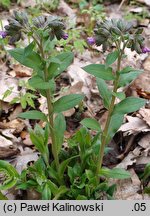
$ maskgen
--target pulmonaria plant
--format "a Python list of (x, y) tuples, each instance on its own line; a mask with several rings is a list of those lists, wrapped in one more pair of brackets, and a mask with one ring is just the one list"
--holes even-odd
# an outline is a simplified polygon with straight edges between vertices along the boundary
[[(47, 99), (48, 115), (36, 110), (31, 110), (20, 114), (19, 117), (24, 118), (41, 120), (45, 122), (45, 129), (41, 128), (38, 123), (34, 129), (29, 129), (31, 139), (36, 148), (40, 153), (39, 159), (20, 174), (8, 163), (4, 161), (0, 161), (0, 170), (6, 174), (7, 178), (0, 187), (1, 190), (7, 190), (15, 185), (22, 190), (34, 189), (40, 194), (42, 199), (103, 199), (103, 194), (107, 194), (107, 199), (112, 199), (116, 185), (108, 185), (108, 178), (115, 178), (122, 179), (129, 178), (130, 174), (126, 171), (118, 168), (109, 169), (102, 166), (104, 153), (108, 150), (106, 146), (113, 137), (121, 125), (125, 114), (133, 112), (137, 110), (145, 104), (145, 99), (130, 97), (125, 98), (125, 94), (118, 92), (118, 88), (122, 87), (128, 84), (139, 75), (142, 71), (129, 67), (121, 68), (122, 59), (125, 58), (124, 51), (127, 46), (134, 50), (141, 52), (143, 45), (143, 38), (140, 34), (142, 30), (134, 30), (130, 24), (126, 24), (122, 20), (116, 21), (117, 20), (106, 21), (96, 26), (94, 38), (88, 38), (89, 44), (103, 45), (103, 49), (111, 48), (113, 42), (117, 48), (113, 52), (108, 54), (105, 64), (92, 64), (84, 67), (83, 70), (95, 76), (97, 81), (98, 88), (105, 107), (108, 111), (108, 117), (103, 131), (99, 123), (96, 119), (86, 118), (81, 121), (82, 127), (68, 142), (68, 149), (63, 149), (62, 146), (64, 139), (64, 133), (66, 129), (66, 122), (62, 112), (72, 108), (80, 103), (84, 97), (82, 94), (72, 94), (62, 97), (57, 100), (54, 98), (55, 88), (55, 80), (71, 63), (74, 55), (70, 52), (64, 52), (57, 55), (52, 55), (55, 48), (54, 41), (62, 39), (66, 40), (68, 36), (64, 31), (64, 25), (59, 18), (51, 16), (40, 16), (29, 22), (27, 15), (23, 13), (15, 12), (13, 18), (9, 20), (9, 25), (5, 27), (7, 36), (10, 38), (9, 42), (13, 43), (19, 40), (23, 32), (34, 39), (26, 48), (16, 48), (9, 51), (10, 55), (22, 64), (33, 69), (33, 74), (29, 82), (30, 86), (36, 90)], [(106, 81), (113, 81), (114, 86), (112, 92), (107, 86)], [(117, 60), (117, 67), (114, 71), (111, 66)], [(88, 128), (97, 132), (95, 136), (92, 136)], [(49, 136), (51, 141), (50, 149), (48, 148)], [(119, 103), (115, 104), (116, 97), (120, 99)], [(0, 197), (4, 197), (1, 193)]]
[[(133, 51), (136, 51), (138, 53), (144, 53), (149, 52), (149, 48), (144, 48), (144, 39), (141, 34), (144, 29), (134, 29), (131, 23), (128, 23), (122, 20), (117, 20), (113, 19), (111, 20), (107, 20), (103, 22), (97, 24), (94, 30), (95, 34), (93, 38), (88, 38), (88, 43), (91, 44), (102, 45), (104, 51), (112, 48), (112, 44), (116, 47), (115, 50), (107, 55), (105, 64), (92, 64), (82, 68), (87, 72), (95, 76), (97, 81), (97, 85), (102, 99), (105, 107), (108, 111), (108, 115), (106, 123), (103, 131), (101, 131), (100, 138), (101, 143), (99, 152), (96, 173), (97, 177), (102, 171), (102, 165), (105, 147), (112, 138), (122, 124), (123, 118), (125, 114), (130, 113), (136, 111), (145, 104), (145, 100), (140, 98), (130, 97), (126, 98), (124, 93), (118, 91), (119, 88), (127, 85), (135, 79), (143, 71), (141, 70), (135, 69), (129, 66), (122, 68), (121, 65), (123, 58), (125, 58), (125, 48), (129, 48)], [(110, 91), (106, 83), (107, 79), (109, 81), (113, 81), (113, 89), (114, 90)], [(80, 123), (90, 127), (90, 123), (91, 119), (87, 119)], [(112, 68), (111, 65), (116, 62), (117, 60), (117, 66), (115, 72)], [(115, 105), (115, 99), (117, 98), (121, 99), (119, 103)], [(94, 123), (97, 124), (97, 122)]]

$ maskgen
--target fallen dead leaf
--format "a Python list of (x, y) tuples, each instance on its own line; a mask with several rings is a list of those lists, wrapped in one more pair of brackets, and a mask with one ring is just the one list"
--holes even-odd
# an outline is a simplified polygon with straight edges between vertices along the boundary
[(117, 184), (117, 190), (114, 196), (115, 199), (120, 200), (125, 200), (138, 199), (136, 200), (142, 199), (142, 195), (137, 192), (140, 190), (140, 183), (141, 183), (139, 179), (134, 170), (135, 169), (129, 169), (131, 170), (127, 170), (131, 173), (131, 177), (130, 179), (120, 180), (110, 180), (111, 184), (113, 183)]
[(7, 139), (4, 137), (0, 135), (0, 159), (2, 159), (13, 156), (19, 153), (19, 150), (15, 144), (13, 144), (13, 142), (11, 140)]
[(124, 118), (126, 118), (128, 122), (122, 125), (119, 129), (119, 131), (126, 132), (125, 136), (126, 135), (130, 135), (133, 134), (135, 135), (139, 133), (140, 132), (145, 132), (150, 131), (150, 129), (144, 120), (137, 117), (128, 116), (128, 115)]
[(30, 138), (30, 134), (26, 132), (26, 133), (25, 132), (24, 130), (23, 132), (26, 134), (22, 135), (21, 136), (23, 140), (23, 144), (27, 146), (33, 146), (33, 144)]
[(15, 129), (13, 133), (16, 134), (21, 132), (25, 126), (25, 124), (23, 120), (19, 119), (15, 119), (9, 122), (0, 122), (0, 129), (10, 129), (8, 128), (12, 129)]
[(15, 166), (18, 172), (21, 173), (23, 169), (27, 168), (27, 164), (32, 161), (36, 161), (39, 157), (39, 153), (37, 152), (33, 152), (33, 150), (27, 147), (24, 149), (20, 147), (20, 150), (21, 152), (19, 156), (17, 156), (13, 162), (13, 163)]
[(138, 2), (143, 3), (149, 6), (150, 6), (150, 0), (137, 0)]
[(144, 121), (150, 126), (150, 109), (142, 108), (141, 108), (138, 113), (139, 113)]
[(26, 77), (30, 77), (32, 74), (32, 69), (26, 67), (20, 64), (17, 64), (13, 65), (13, 70), (8, 73), (13, 77), (21, 78)]
[(8, 97), (4, 98), (3, 102), (4, 101), (7, 102), (11, 102), (13, 98), (17, 97), (18, 95), (19, 97), (18, 84), (18, 80), (15, 78), (13, 78), (0, 72), (0, 86), (3, 86), (3, 88), (0, 88), (0, 97), (1, 101), (3, 99), (3, 95), (8, 89), (13, 88), (12, 92)]
[(147, 133), (147, 134), (143, 136), (143, 139), (142, 137), (138, 143), (141, 147), (145, 149), (150, 148), (150, 133)]
[(20, 104), (19, 105), (18, 104), (9, 116), (8, 119), (11, 121), (17, 118), (20, 113), (22, 112), (22, 108)]

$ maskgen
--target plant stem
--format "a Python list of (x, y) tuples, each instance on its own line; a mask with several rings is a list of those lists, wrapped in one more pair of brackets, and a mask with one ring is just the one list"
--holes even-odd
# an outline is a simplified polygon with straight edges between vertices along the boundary
[[(52, 151), (56, 167), (57, 171), (59, 167), (59, 160), (57, 150), (57, 144), (55, 139), (54, 126), (54, 122), (53, 109), (53, 105), (51, 99), (51, 94), (50, 89), (46, 89), (45, 91), (46, 91), (47, 104), (48, 108), (48, 116), (50, 125), (49, 129), (50, 127), (50, 132), (52, 143)], [(40, 42), (33, 36), (32, 36), (37, 44), (40, 52), (43, 59), (46, 60), (46, 56), (45, 56), (42, 44), (42, 39)], [(44, 72), (44, 76), (46, 83), (48, 80), (48, 69), (46, 64), (45, 65)]]
[[(116, 96), (113, 94), (112, 97), (110, 105), (108, 112), (108, 115), (104, 130), (103, 129), (103, 133), (101, 141), (100, 151), (99, 151), (97, 167), (96, 172), (97, 182), (99, 181), (99, 177), (98, 176), (100, 169), (101, 169), (104, 155), (104, 151), (107, 139), (108, 131), (111, 118), (112, 113), (114, 109)], [(120, 71), (121, 61), (122, 56), (123, 52), (123, 49), (118, 58), (117, 70), (116, 75), (116, 80), (115, 78), (113, 85), (114, 83), (113, 93), (116, 93), (117, 93), (118, 84), (119, 80), (119, 76), (120, 78), (118, 71)]]

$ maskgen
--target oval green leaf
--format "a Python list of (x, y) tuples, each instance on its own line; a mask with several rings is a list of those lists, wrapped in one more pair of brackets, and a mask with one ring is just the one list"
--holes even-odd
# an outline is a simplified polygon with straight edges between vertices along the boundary
[(125, 114), (137, 111), (138, 110), (143, 106), (145, 105), (146, 101), (145, 99), (133, 97), (128, 97), (126, 98), (116, 105), (115, 106), (113, 113), (114, 114)]
[(45, 114), (39, 111), (33, 110), (25, 112), (19, 114), (18, 117), (28, 119), (39, 119), (45, 121), (47, 121), (47, 118)]
[(74, 107), (82, 101), (84, 97), (84, 95), (78, 94), (72, 94), (64, 96), (57, 100), (54, 104), (54, 112), (57, 113), (65, 111), (70, 109)]
[(100, 124), (94, 119), (90, 118), (86, 118), (84, 119), (80, 122), (83, 126), (84, 126), (93, 130), (100, 131), (101, 131), (101, 129)]
[(82, 68), (83, 70), (90, 74), (96, 76), (94, 77), (100, 78), (106, 80), (114, 80), (114, 77), (112, 72), (112, 68), (110, 67), (106, 68), (105, 65), (101, 64), (91, 64), (89, 65), (88, 65)]

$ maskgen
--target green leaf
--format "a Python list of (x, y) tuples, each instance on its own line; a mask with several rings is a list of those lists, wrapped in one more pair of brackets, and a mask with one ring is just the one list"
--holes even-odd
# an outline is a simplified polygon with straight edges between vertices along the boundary
[(41, 89), (46, 90), (47, 89), (54, 90), (55, 88), (55, 83), (53, 79), (48, 82), (45, 82), (42, 78), (38, 76), (35, 76), (33, 77), (28, 81), (29, 85), (36, 89)]
[(97, 85), (99, 90), (99, 92), (103, 100), (104, 105), (106, 109), (109, 109), (110, 104), (112, 95), (106, 84), (106, 83), (103, 79), (97, 78), (96, 81), (97, 81)]
[(119, 72), (121, 73), (120, 76), (118, 87), (122, 87), (128, 85), (130, 83), (142, 73), (144, 71), (138, 70), (134, 70), (136, 71), (132, 71), (128, 73), (123, 73)]
[(0, 160), (0, 173), (1, 173), (5, 174), (3, 175), (6, 176), (6, 180), (3, 181), (3, 184), (0, 184), (0, 190), (7, 190), (11, 188), (16, 185), (17, 181), (18, 181), (19, 175), (15, 168), (10, 164), (7, 162), (3, 160)]
[(108, 130), (106, 142), (108, 144), (110, 140), (111, 140), (122, 124), (123, 123), (124, 115), (125, 114), (121, 114), (118, 113), (114, 114), (111, 116), (111, 118)]
[(54, 57), (56, 58), (51, 59), (51, 62), (48, 69), (49, 74), (49, 78), (52, 78), (57, 76), (61, 73), (68, 68), (68, 66), (72, 63), (74, 56), (72, 52), (64, 52), (56, 56)]
[(144, 181), (150, 177), (150, 163), (148, 163), (145, 168), (144, 171), (143, 175), (141, 176)]
[(24, 112), (18, 115), (18, 117), (22, 118), (31, 119), (39, 119), (45, 121), (47, 121), (47, 118), (45, 114), (39, 111), (33, 110), (25, 112)]
[(126, 97), (125, 93), (123, 92), (118, 92), (116, 93), (112, 92), (112, 96), (113, 95), (121, 100), (125, 99)]
[(99, 173), (100, 176), (105, 176), (107, 178), (122, 179), (127, 179), (131, 177), (130, 173), (127, 171), (123, 169), (117, 168), (110, 169), (106, 168), (101, 168), (100, 172)]
[(27, 56), (25, 55), (24, 54), (25, 49), (18, 48), (14, 48), (16, 49), (8, 50), (8, 51), (11, 56), (20, 63), (26, 66), (35, 70), (40, 70), (38, 69), (42, 68), (42, 62), (41, 58), (38, 53), (34, 52), (35, 51), (30, 52)]
[(119, 52), (118, 51), (114, 51), (114, 52), (108, 54), (106, 60), (106, 65), (107, 67), (113, 64), (117, 59), (119, 55)]
[(138, 72), (142, 73), (144, 71), (142, 70), (135, 69), (129, 66), (126, 67), (120, 71), (119, 70), (119, 74), (123, 74), (133, 72)]
[(20, 101), (22, 108), (25, 109), (27, 105), (27, 103), (25, 95), (23, 96), (21, 96)]
[(29, 54), (30, 56), (30, 54), (33, 50), (35, 46), (35, 42), (33, 40), (27, 47), (25, 47), (24, 51), (24, 55), (26, 58)]
[(59, 166), (58, 172), (59, 174), (60, 179), (63, 178), (64, 174), (65, 171), (68, 165), (71, 161), (72, 160), (80, 156), (77, 155), (75, 156), (73, 156), (63, 161)]
[(51, 190), (48, 183), (45, 183), (45, 184), (42, 191), (42, 200), (50, 200), (51, 198)]
[(68, 188), (66, 186), (62, 185), (62, 187), (61, 185), (57, 191), (57, 193), (53, 199), (54, 200), (58, 200), (58, 198), (59, 198), (68, 191)]
[(0, 200), (8, 200), (8, 198), (4, 195), (3, 195), (1, 191), (0, 192)]
[(59, 113), (56, 117), (54, 123), (55, 137), (57, 145), (57, 150), (59, 154), (60, 151), (63, 143), (64, 137), (64, 133), (66, 129), (66, 122), (64, 117), (63, 114)]
[(78, 195), (76, 199), (77, 200), (88, 200), (88, 197), (87, 197), (83, 195)]
[(80, 122), (83, 126), (84, 126), (93, 130), (100, 131), (101, 131), (101, 129), (100, 124), (94, 119), (90, 118), (86, 118), (84, 119)]
[(79, 104), (82, 99), (83, 101), (84, 95), (78, 94), (71, 94), (69, 95), (64, 96), (57, 100), (54, 104), (54, 112), (57, 113), (65, 111), (70, 109), (74, 107), (78, 104)]
[(38, 151), (42, 154), (44, 154), (46, 150), (45, 151), (45, 147), (43, 137), (42, 137), (34, 132), (33, 130), (30, 130), (30, 138), (32, 142), (35, 146)]
[(128, 97), (126, 98), (116, 105), (115, 106), (113, 113), (114, 114), (125, 114), (133, 112), (138, 110), (143, 106), (145, 105), (146, 101), (145, 99), (133, 97)]
[(88, 73), (95, 76), (95, 77), (100, 78), (106, 80), (114, 80), (114, 76), (112, 72), (112, 68), (110, 67), (106, 68), (105, 65), (101, 64), (91, 64), (89, 65), (82, 68), (82, 69)]
[(47, 183), (51, 191), (54, 196), (57, 194), (58, 189), (57, 185), (50, 180), (47, 180)]

